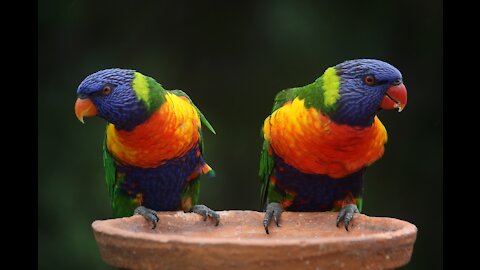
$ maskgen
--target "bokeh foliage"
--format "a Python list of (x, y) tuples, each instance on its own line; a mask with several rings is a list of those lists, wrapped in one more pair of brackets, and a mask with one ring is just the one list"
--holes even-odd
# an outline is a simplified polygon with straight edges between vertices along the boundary
[(286, 1), (246, 1), (209, 3), (204, 1), (158, 1), (148, 4), (138, 1), (109, 1), (41, 0), (38, 4), (38, 85), (38, 241), (39, 269), (110, 269), (101, 260), (90, 226), (93, 220), (109, 218), (111, 213), (104, 183), (101, 151), (105, 122), (100, 119), (87, 119), (84, 126), (76, 120), (74, 113), (77, 86), (85, 76), (98, 70), (111, 67), (132, 68), (157, 79), (167, 89), (181, 89), (186, 91), (216, 129), (217, 135), (205, 133), (207, 162), (217, 171), (217, 178), (203, 181), (201, 201), (214, 209), (259, 209), (259, 180), (257, 176), (259, 152), (261, 147), (260, 127), (271, 109), (275, 93), (284, 88), (308, 84), (321, 75), (325, 68), (352, 58), (377, 58), (391, 63), (402, 71), (409, 94), (408, 107), (400, 114), (392, 111), (380, 113), (380, 117), (389, 132), (389, 140), (384, 157), (367, 171), (365, 191), (364, 210), (367, 215), (396, 217), (416, 224), (419, 230), (412, 260), (404, 269), (442, 269), (442, 191), (442, 161), (443, 157), (442, 136), (442, 1)]

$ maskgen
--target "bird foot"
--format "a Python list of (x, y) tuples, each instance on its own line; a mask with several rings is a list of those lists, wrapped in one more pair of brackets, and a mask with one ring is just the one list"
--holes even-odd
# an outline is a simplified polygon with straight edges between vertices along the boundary
[(279, 203), (271, 203), (267, 205), (267, 206), (263, 223), (266, 233), (266, 234), (270, 234), (269, 233), (268, 227), (273, 217), (274, 220), (278, 228), (279, 226), (279, 219), (282, 212), (284, 211), (282, 207)]
[(215, 220), (216, 223), (215, 226), (219, 226), (218, 225), (220, 221), (220, 217), (219, 214), (204, 205), (194, 205), (188, 212), (192, 212), (200, 215), (204, 217), (204, 221), (205, 221), (210, 217)]
[(138, 206), (134, 211), (134, 215), (137, 214), (142, 215), (147, 221), (151, 223), (152, 227), (152, 230), (155, 229), (156, 225), (159, 220), (157, 213), (155, 210), (150, 209), (143, 206)]
[(355, 213), (359, 213), (359, 211), (356, 205), (354, 204), (347, 204), (340, 210), (338, 215), (337, 217), (337, 221), (336, 226), (339, 227), (339, 225), (343, 220), (344, 222), (345, 228), (348, 232), (348, 227)]

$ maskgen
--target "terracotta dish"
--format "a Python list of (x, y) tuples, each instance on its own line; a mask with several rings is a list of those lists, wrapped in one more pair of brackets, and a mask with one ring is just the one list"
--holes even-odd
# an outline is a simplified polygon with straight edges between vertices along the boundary
[(203, 221), (201, 216), (191, 213), (179, 212), (158, 212), (159, 222), (155, 230), (151, 229), (148, 223), (140, 216), (97, 221), (93, 222), (92, 226), (103, 260), (108, 264), (119, 268), (136, 269), (262, 269), (289, 270), (298, 269), (392, 269), (406, 264), (410, 261), (418, 228), (408, 222), (392, 218), (374, 217), (358, 214), (354, 218), (348, 231), (341, 225), (338, 229), (335, 225), (337, 213), (333, 212), (311, 213), (287, 212), (282, 213), (279, 228), (272, 222), (269, 235), (266, 234), (262, 224), (264, 213), (253, 211), (218, 211), (221, 217), (220, 225), (215, 227), (212, 220)]

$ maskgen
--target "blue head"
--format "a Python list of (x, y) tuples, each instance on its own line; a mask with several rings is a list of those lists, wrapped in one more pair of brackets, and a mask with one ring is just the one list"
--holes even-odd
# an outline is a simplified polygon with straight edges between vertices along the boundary
[(335, 109), (329, 117), (338, 124), (346, 124), (354, 126), (367, 126), (371, 125), (377, 112), (381, 109), (397, 109), (400, 111), (405, 107), (407, 100), (407, 94), (400, 71), (393, 66), (383, 61), (371, 59), (358, 59), (343, 62), (333, 67), (340, 79), (339, 98), (335, 105)]
[(114, 68), (99, 71), (88, 76), (82, 81), (77, 90), (78, 97), (75, 108), (76, 114), (80, 121), (83, 122), (83, 116), (98, 116), (113, 124), (119, 129), (130, 130), (140, 123), (144, 122), (149, 116), (144, 103), (138, 98), (136, 93), (133, 88), (133, 82), (137, 74), (142, 75), (132, 70)]

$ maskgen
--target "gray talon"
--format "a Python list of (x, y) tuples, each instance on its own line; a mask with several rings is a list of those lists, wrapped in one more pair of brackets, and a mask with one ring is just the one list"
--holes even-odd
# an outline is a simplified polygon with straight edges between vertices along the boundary
[(143, 216), (147, 221), (151, 223), (152, 227), (152, 229), (156, 229), (156, 225), (159, 220), (158, 216), (156, 211), (145, 207), (143, 206), (138, 206), (134, 211), (134, 215), (138, 214)]
[(269, 233), (268, 227), (273, 217), (274, 221), (279, 228), (279, 221), (281, 213), (284, 211), (280, 204), (278, 203), (271, 203), (269, 204), (268, 204), (265, 212), (265, 216), (263, 222), (266, 234), (270, 234)]
[(281, 227), (279, 225), (279, 220), (278, 216), (274, 214), (273, 216), (274, 220), (275, 224), (276, 222), (277, 227)]
[(193, 212), (202, 216), (203, 218), (204, 216), (204, 221), (205, 221), (210, 217), (216, 221), (215, 227), (216, 225), (217, 227), (220, 221), (220, 217), (219, 214), (204, 205), (195, 205), (187, 212)]
[(346, 204), (339, 212), (337, 218), (336, 226), (339, 227), (339, 225), (343, 220), (344, 222), (345, 228), (348, 232), (349, 231), (348, 227), (350, 223), (353, 218), (355, 213), (359, 213), (359, 211), (356, 205), (354, 204)]

